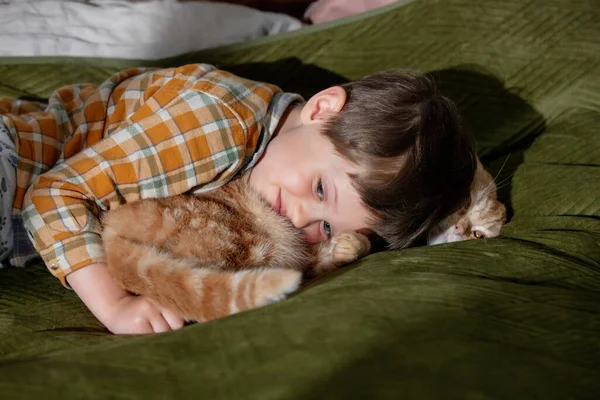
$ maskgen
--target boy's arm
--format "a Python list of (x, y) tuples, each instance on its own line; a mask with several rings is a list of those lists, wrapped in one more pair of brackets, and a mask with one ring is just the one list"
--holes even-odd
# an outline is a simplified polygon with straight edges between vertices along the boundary
[[(93, 313), (113, 331), (120, 331), (119, 318), (126, 320), (140, 316), (140, 321), (161, 323), (157, 313), (168, 319), (159, 307), (143, 297), (125, 295), (107, 274), (101, 238), (100, 211), (116, 207), (121, 203), (149, 197), (164, 197), (186, 192), (198, 185), (207, 187), (227, 180), (241, 169), (246, 157), (253, 155), (260, 130), (244, 121), (256, 121), (250, 116), (243, 116), (245, 120), (239, 120), (241, 107), (234, 110), (213, 96), (209, 96), (189, 84), (195, 80), (189, 75), (207, 73), (198, 67), (188, 66), (177, 70), (168, 81), (147, 92), (140, 107), (107, 138), (71, 157), (39, 177), (26, 193), (22, 214), (25, 225), (34, 242), (36, 248), (53, 274), (66, 284), (66, 278)], [(210, 90), (211, 81), (219, 81), (215, 75), (200, 83), (203, 90)], [(250, 90), (248, 102), (259, 103)]]
[[(247, 130), (226, 106), (217, 99), (193, 90), (195, 84), (213, 70), (211, 66), (194, 65), (158, 72), (152, 77), (142, 76), (129, 82), (120, 97), (123, 101), (107, 107), (117, 113), (131, 102), (137, 104), (126, 120), (117, 125), (112, 125), (112, 132), (109, 136), (73, 155), (40, 176), (27, 190), (23, 203), (22, 214), (23, 222), (37, 250), (52, 273), (66, 285), (66, 275), (92, 264), (106, 262), (102, 245), (100, 213), (125, 203), (145, 198), (165, 197), (185, 193), (198, 185), (216, 184), (218, 180), (226, 180), (241, 168), (246, 149)], [(96, 103), (91, 103), (89, 115), (100, 108)], [(207, 125), (210, 118), (223, 120)], [(80, 121), (75, 120), (71, 124), (76, 130)], [(143, 86), (146, 79), (151, 86)]]
[[(32, 236), (36, 249), (52, 273), (66, 285), (66, 275), (92, 264), (106, 262), (101, 237), (102, 228), (99, 216), (102, 212), (117, 207), (122, 203), (148, 198), (168, 197), (184, 193), (198, 186), (208, 187), (226, 181), (241, 169), (246, 149), (246, 129), (216, 100), (204, 99), (203, 107), (210, 108), (210, 115), (222, 112), (225, 119), (215, 131), (209, 132), (188, 108), (166, 107), (157, 111), (143, 105), (132, 117), (132, 121), (105, 139), (73, 156), (42, 175), (31, 186), (25, 196), (22, 216), (26, 229)], [(188, 121), (165, 121), (165, 115), (179, 115), (187, 110), (190, 117)], [(168, 95), (176, 97), (173, 93), (164, 94), (160, 90), (155, 94), (164, 98)], [(198, 109), (197, 113), (208, 113), (208, 110)]]
[(91, 312), (112, 332), (118, 334), (139, 334), (163, 332), (183, 327), (184, 320), (145, 296), (133, 296), (116, 284), (108, 272), (106, 264), (96, 263), (74, 272), (67, 276), (68, 282)]

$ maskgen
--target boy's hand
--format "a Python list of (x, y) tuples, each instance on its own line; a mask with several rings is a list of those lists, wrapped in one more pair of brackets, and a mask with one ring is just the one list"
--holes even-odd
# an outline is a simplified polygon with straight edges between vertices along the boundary
[(185, 321), (181, 318), (149, 298), (144, 296), (136, 296), (128, 295), (120, 300), (114, 307), (109, 320), (105, 324), (110, 331), (116, 334), (140, 334), (164, 332), (182, 328)]
[(184, 327), (184, 320), (149, 298), (144, 296), (134, 296), (120, 287), (112, 278), (107, 269), (106, 264), (99, 263), (87, 266), (68, 275), (66, 280), (93, 314), (112, 332), (118, 334), (139, 334), (164, 332)]

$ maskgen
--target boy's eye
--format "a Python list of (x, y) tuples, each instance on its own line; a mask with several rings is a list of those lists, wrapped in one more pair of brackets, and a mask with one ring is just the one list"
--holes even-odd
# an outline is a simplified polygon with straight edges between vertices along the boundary
[(324, 191), (321, 179), (320, 178), (317, 184), (316, 190), (317, 194), (322, 201), (324, 198)]
[(331, 228), (330, 224), (326, 221), (323, 221), (323, 228), (326, 234), (329, 236), (331, 235)]

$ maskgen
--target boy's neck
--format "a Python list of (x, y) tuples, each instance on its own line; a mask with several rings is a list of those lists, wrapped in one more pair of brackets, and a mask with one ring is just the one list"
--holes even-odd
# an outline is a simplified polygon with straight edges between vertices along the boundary
[(301, 125), (301, 120), (300, 115), (304, 104), (295, 103), (288, 106), (280, 120), (272, 136), (273, 137), (290, 130), (300, 125)]

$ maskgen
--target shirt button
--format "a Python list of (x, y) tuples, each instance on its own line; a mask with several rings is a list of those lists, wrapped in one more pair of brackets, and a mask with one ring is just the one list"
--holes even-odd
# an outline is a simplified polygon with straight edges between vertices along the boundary
[(53, 270), (59, 269), (57, 268), (59, 267), (55, 264), (51, 264), (50, 268)]

